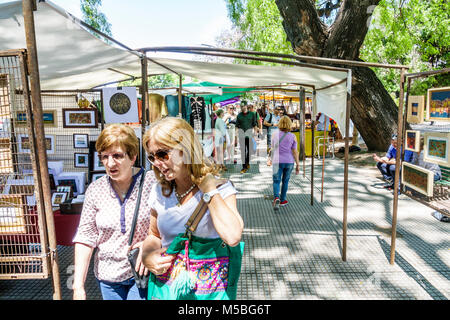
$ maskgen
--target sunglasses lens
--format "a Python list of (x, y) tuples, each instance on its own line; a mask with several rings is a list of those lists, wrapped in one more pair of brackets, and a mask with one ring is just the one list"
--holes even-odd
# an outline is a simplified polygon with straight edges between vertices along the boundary
[(168, 157), (168, 152), (163, 150), (156, 152), (156, 154), (155, 154), (158, 159), (163, 160), (168, 160), (169, 156)]

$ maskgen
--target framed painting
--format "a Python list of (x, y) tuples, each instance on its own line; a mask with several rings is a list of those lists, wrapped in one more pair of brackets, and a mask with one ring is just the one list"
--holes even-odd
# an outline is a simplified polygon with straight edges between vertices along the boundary
[(433, 191), (434, 175), (433, 171), (417, 166), (407, 162), (402, 162), (402, 168), (401, 181), (404, 185), (413, 189), (427, 196), (432, 197), (433, 195)]
[[(21, 153), (26, 153), (30, 152), (30, 145), (29, 136), (25, 134), (18, 134), (17, 136), (18, 142), (17, 140), (18, 146), (18, 152)], [(45, 143), (47, 154), (54, 154), (55, 152), (55, 136), (53, 135), (45, 135)]]
[(3, 193), (0, 197), (0, 234), (21, 234), (26, 233), (26, 223), (25, 219), (24, 210), (25, 203), (24, 198), (20, 195), (4, 195)]
[(97, 180), (107, 174), (105, 173), (107, 172), (93, 172), (91, 176), (91, 183)]
[(97, 109), (90, 109), (68, 108), (63, 110), (63, 128), (97, 128), (98, 124)]
[(105, 170), (105, 168), (102, 161), (100, 160), (99, 155), (97, 151), (95, 151), (93, 157), (93, 170), (96, 171), (100, 171)]
[(65, 202), (68, 196), (68, 193), (64, 192), (54, 192), (52, 196), (52, 206), (55, 207), (59, 206), (60, 204)]
[(408, 107), (407, 118), (407, 122), (416, 124), (418, 123), (422, 123), (424, 120), (424, 113), (425, 97), (423, 96), (408, 96)]
[(428, 89), (427, 102), (427, 112), (426, 121), (450, 121), (450, 116), (449, 112), (450, 104), (450, 87), (445, 87), (441, 88), (436, 88)]
[(12, 155), (10, 139), (8, 138), (0, 138), (0, 174), (4, 174), (13, 173), (14, 171)]
[(73, 191), (71, 186), (67, 185), (65, 186), (58, 186), (56, 192), (68, 193), (67, 194), (67, 199), (69, 199), (73, 198)]
[(87, 153), (75, 153), (74, 156), (74, 167), (87, 168), (88, 168), (89, 161), (88, 163), (89, 156), (88, 158), (89, 154)]
[(420, 150), (420, 131), (408, 130), (406, 130), (405, 135), (405, 150), (407, 150), (415, 152), (419, 152)]
[(88, 142), (88, 134), (73, 134), (73, 144), (74, 148), (87, 148), (89, 147)]
[[(52, 127), (56, 127), (57, 125), (57, 120), (56, 118), (57, 110), (44, 110), (43, 113), (43, 124), (46, 126)], [(15, 121), (16, 125), (26, 125), (27, 121), (27, 115), (25, 111), (20, 111), (16, 113), (16, 117)]]
[(115, 88), (104, 88), (102, 91), (104, 110), (103, 114), (104, 116), (105, 123), (139, 123), (139, 115), (137, 101), (137, 96), (136, 87), (119, 87)]
[(446, 166), (450, 166), (450, 159), (449, 155), (450, 151), (450, 132), (446, 133), (436, 133), (428, 132), (424, 134), (424, 161), (431, 162), (442, 165)]

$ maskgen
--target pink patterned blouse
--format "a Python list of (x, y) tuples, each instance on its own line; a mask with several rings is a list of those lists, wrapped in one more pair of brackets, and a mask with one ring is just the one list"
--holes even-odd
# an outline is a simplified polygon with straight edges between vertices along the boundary
[[(75, 243), (81, 243), (97, 249), (94, 259), (94, 274), (97, 279), (112, 282), (120, 282), (128, 279), (133, 276), (127, 256), (128, 248), (128, 240), (138, 195), (139, 184), (141, 176), (139, 172), (134, 178), (123, 203), (111, 185), (110, 178), (106, 175), (90, 184), (85, 194), (85, 199), (78, 229), (73, 241)], [(148, 171), (143, 184), (138, 220), (136, 226), (133, 244), (144, 240), (148, 234), (150, 222), (150, 208), (148, 207), (150, 194), (153, 184), (157, 183), (153, 171)]]

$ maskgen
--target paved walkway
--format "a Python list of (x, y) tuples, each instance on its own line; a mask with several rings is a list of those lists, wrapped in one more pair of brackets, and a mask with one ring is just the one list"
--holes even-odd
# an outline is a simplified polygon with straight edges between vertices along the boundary
[[(433, 210), (403, 195), (399, 197), (396, 262), (392, 267), (389, 263), (390, 249), (390, 234), (393, 193), (382, 188), (383, 182), (376, 177), (376, 171), (369, 169), (350, 167), (347, 262), (342, 262), (342, 237), (343, 161), (327, 159), (325, 175), (324, 201), (320, 202), (321, 161), (316, 161), (315, 176), (316, 185), (314, 206), (310, 206), (310, 166), (307, 160), (306, 177), (292, 175), (288, 195), (289, 205), (275, 213), (272, 209), (270, 197), (272, 193), (271, 168), (262, 163), (253, 165), (247, 174), (239, 174), (240, 166), (231, 167), (226, 176), (231, 178), (238, 190), (238, 208), (245, 222), (243, 239), (246, 243), (238, 299), (248, 300), (257, 299), (427, 299), (446, 300), (450, 297), (450, 223), (441, 222), (431, 216)], [(51, 280), (0, 280), (0, 299), (52, 299)], [(72, 293), (69, 289), (73, 267), (73, 247), (58, 246), (63, 299), (70, 299)], [(102, 299), (91, 269), (87, 281), (87, 299)]]

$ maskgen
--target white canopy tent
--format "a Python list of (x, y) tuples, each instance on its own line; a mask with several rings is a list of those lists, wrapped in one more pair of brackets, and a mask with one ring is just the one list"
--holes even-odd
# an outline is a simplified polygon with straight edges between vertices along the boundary
[[(142, 52), (124, 50), (109, 44), (97, 38), (80, 25), (79, 20), (49, 1), (37, 2), (37, 9), (34, 13), (40, 78), (42, 90), (69, 90), (94, 88), (106, 83), (142, 76), (140, 59), (144, 56)], [(334, 119), (345, 133), (345, 114), (347, 95), (346, 83), (347, 71), (326, 70), (312, 67), (288, 66), (262, 66), (235, 64), (201, 62), (161, 58), (152, 58), (148, 63), (148, 74), (153, 75), (174, 72), (202, 80), (226, 85), (246, 87), (261, 86), (279, 86), (285, 84), (305, 84), (313, 86), (317, 91), (317, 112), (323, 112)], [(0, 50), (26, 48), (25, 35), (21, 0), (0, 4)]]

